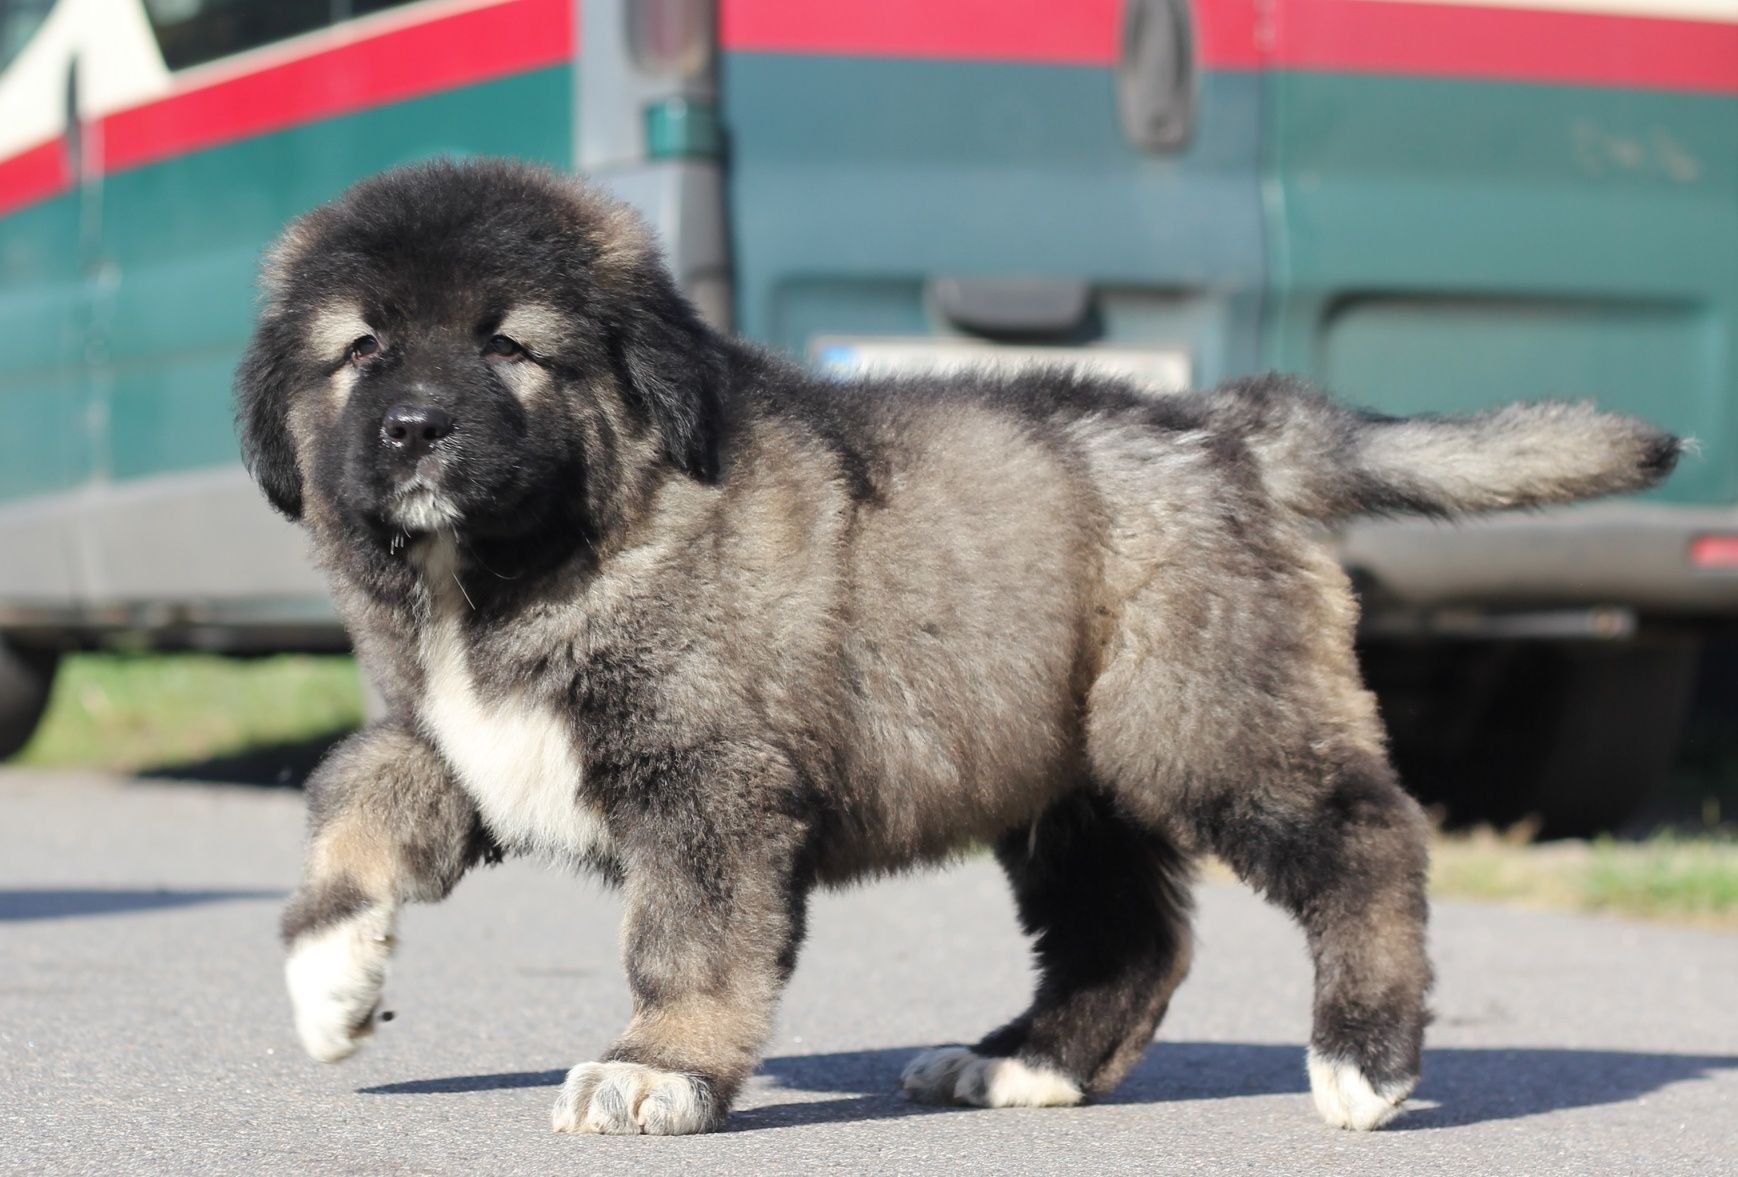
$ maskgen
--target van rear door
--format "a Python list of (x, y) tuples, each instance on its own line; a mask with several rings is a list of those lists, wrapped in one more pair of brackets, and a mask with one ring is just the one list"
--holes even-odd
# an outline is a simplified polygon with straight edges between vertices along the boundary
[(1273, 0), (1269, 90), (1274, 300), (1263, 352), (1267, 365), (1312, 373), (1350, 398), (1392, 413), (1469, 410), (1515, 399), (1591, 398), (1701, 439), (1702, 458), (1686, 462), (1654, 498), (1682, 502), (1732, 502), (1738, 488), (1738, 192), (1738, 6), (1719, 0), (1515, 0), (1497, 7), (1479, 0)]
[(1258, 166), (1259, 99), (1253, 0), (1016, 0), (722, 0), (719, 15), (737, 328), (745, 335), (827, 363), (896, 365), (937, 361), (936, 339), (1112, 349), (1162, 382), (1209, 381), (1254, 365), (1263, 274)]

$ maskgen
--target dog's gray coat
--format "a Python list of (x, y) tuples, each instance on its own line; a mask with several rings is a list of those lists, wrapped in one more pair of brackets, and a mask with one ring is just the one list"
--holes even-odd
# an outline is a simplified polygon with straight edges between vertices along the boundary
[[(1639, 422), (1565, 404), (1516, 405), (1471, 418), (1390, 420), (1348, 410), (1283, 377), (1244, 380), (1207, 393), (1151, 398), (1121, 383), (1054, 372), (833, 384), (710, 331), (693, 315), (632, 217), (578, 184), (516, 164), (420, 165), (371, 180), (292, 225), (268, 261), (260, 323), (238, 378), (238, 418), (248, 463), (271, 500), (310, 531), (341, 611), (392, 713), (338, 748), (311, 782), (307, 874), (283, 920), (299, 1028), (316, 1055), (342, 1058), (371, 1026), (398, 904), (442, 898), (471, 864), (501, 853), (536, 852), (595, 868), (623, 886), (634, 1019), (602, 1062), (576, 1067), (555, 1109), (558, 1129), (681, 1133), (715, 1126), (755, 1064), (800, 943), (808, 891), (992, 843), (1035, 940), (1041, 978), (1032, 1008), (973, 1047), (923, 1055), (905, 1076), (914, 1097), (995, 1105), (1071, 1102), (1114, 1085), (1149, 1042), (1188, 961), (1189, 861), (1209, 850), (1303, 923), (1317, 965), (1311, 1084), (1330, 1122), (1371, 1128), (1391, 1114), (1416, 1080), (1425, 1015), (1425, 821), (1389, 771), (1380, 723), (1353, 656), (1356, 602), (1320, 525), (1355, 512), (1470, 512), (1649, 486), (1671, 468), (1677, 441)], [(409, 438), (382, 428), (394, 405), (449, 424)]]

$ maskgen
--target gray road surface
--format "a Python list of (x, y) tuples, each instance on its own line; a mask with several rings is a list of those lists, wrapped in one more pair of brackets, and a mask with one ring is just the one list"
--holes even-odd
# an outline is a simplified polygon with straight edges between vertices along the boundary
[(901, 1063), (921, 1045), (972, 1038), (1021, 1006), (1029, 979), (1007, 896), (988, 862), (822, 898), (767, 1061), (724, 1134), (686, 1139), (598, 1139), (551, 1135), (546, 1116), (564, 1069), (603, 1048), (628, 1011), (614, 944), (616, 903), (596, 887), (520, 862), (472, 877), (446, 905), (411, 912), (388, 1002), (400, 1015), (361, 1056), (331, 1068), (305, 1060), (292, 1041), (273, 930), (277, 906), (296, 869), (301, 797), (286, 790), (153, 784), (14, 772), (0, 775), (0, 1172), (105, 1174), (550, 1173), (1275, 1173), (1738, 1174), (1738, 936), (1445, 902), (1436, 909), (1437, 1019), (1415, 1108), (1391, 1129), (1367, 1137), (1331, 1130), (1314, 1119), (1302, 1072), (1310, 983), (1300, 934), (1249, 894), (1222, 884), (1202, 888), (1197, 960), (1154, 1049), (1112, 1099), (1081, 1109), (990, 1111), (917, 1109), (893, 1094)]

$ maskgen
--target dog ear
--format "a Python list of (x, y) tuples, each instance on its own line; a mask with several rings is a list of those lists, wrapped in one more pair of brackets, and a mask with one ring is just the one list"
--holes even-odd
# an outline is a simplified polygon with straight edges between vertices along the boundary
[(302, 483), (288, 426), (288, 403), (294, 387), (295, 367), (290, 357), (294, 354), (292, 332), (283, 318), (267, 313), (260, 320), (237, 371), (234, 386), (236, 423), (244, 464), (274, 507), (291, 521), (299, 519), (302, 511)]
[(666, 455), (679, 469), (702, 482), (715, 481), (719, 473), (719, 446), (722, 427), (721, 392), (726, 376), (726, 356), (718, 340), (658, 265), (640, 276), (638, 297), (630, 300), (633, 309), (617, 334), (618, 365), (627, 390), (660, 435)]

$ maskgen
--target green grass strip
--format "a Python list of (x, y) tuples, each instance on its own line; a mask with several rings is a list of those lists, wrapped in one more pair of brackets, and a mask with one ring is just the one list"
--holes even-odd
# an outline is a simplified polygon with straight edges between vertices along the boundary
[(346, 655), (284, 655), (245, 659), (214, 655), (98, 653), (69, 655), (58, 671), (47, 714), (32, 739), (12, 763), (45, 767), (80, 767), (136, 771), (193, 763), (265, 746), (298, 743), (359, 725), (362, 717), (360, 685), (354, 660)]

